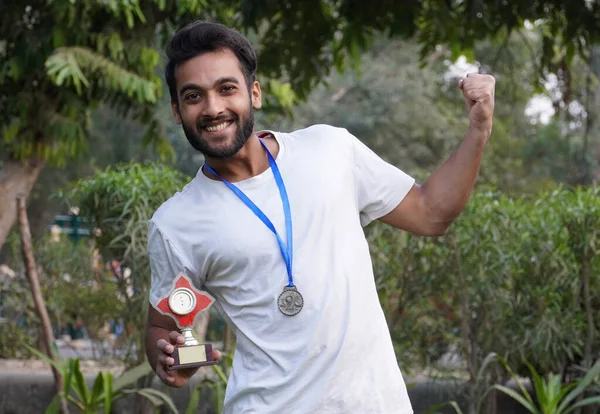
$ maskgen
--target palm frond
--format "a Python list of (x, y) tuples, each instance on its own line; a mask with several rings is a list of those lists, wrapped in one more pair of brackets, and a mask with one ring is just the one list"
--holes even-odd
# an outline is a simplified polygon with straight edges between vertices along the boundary
[(156, 103), (159, 93), (159, 83), (145, 78), (125, 68), (88, 48), (80, 47), (62, 47), (55, 50), (53, 54), (48, 57), (45, 64), (49, 76), (57, 86), (72, 85), (80, 95), (84, 88), (88, 88), (93, 84), (101, 88), (125, 94), (140, 103)]

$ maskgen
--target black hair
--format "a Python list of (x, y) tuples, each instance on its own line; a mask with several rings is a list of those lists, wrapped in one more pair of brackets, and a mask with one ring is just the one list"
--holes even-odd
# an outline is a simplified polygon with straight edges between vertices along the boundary
[(224, 49), (229, 49), (237, 56), (249, 90), (256, 77), (257, 63), (256, 52), (250, 41), (238, 32), (218, 23), (206, 21), (195, 21), (178, 30), (170, 40), (166, 48), (166, 55), (168, 60), (165, 70), (165, 76), (171, 98), (174, 102), (178, 102), (175, 74), (175, 69), (188, 60), (208, 52), (212, 52)]

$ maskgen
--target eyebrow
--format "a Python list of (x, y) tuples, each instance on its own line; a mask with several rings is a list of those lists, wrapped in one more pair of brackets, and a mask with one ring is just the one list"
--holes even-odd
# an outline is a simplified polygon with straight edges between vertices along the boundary
[[(239, 86), (239, 82), (237, 78), (232, 76), (227, 76), (229, 77), (222, 77), (218, 79), (214, 82), (213, 87), (217, 87), (223, 84), (227, 83), (231, 83), (238, 84)], [(188, 83), (183, 86), (182, 87), (179, 92), (179, 95), (183, 95), (186, 91), (191, 90), (203, 90), (204, 88), (194, 83)]]

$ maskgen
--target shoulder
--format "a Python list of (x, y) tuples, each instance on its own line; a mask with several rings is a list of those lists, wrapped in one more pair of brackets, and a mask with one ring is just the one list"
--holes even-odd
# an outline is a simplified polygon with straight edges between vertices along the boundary
[(302, 129), (295, 130), (285, 134), (291, 137), (298, 139), (308, 139), (331, 140), (343, 139), (348, 140), (351, 136), (347, 129), (325, 124), (315, 124)]
[(331, 155), (331, 152), (342, 154), (353, 151), (353, 140), (356, 139), (347, 129), (325, 124), (316, 124), (307, 127), (280, 134), (285, 144), (295, 150), (299, 150), (303, 149), (310, 152), (317, 151)]
[(162, 203), (152, 216), (149, 222), (151, 227), (157, 228), (163, 233), (170, 233), (174, 230), (176, 231), (179, 226), (186, 221), (185, 216), (187, 212), (193, 211), (192, 207), (196, 202), (196, 193), (198, 193), (196, 187), (199, 185), (197, 177), (195, 177), (179, 191)]

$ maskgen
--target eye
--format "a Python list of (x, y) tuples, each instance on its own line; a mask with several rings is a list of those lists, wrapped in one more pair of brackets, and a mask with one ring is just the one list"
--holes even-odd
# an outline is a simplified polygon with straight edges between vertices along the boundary
[(185, 100), (187, 101), (191, 101), (198, 100), (200, 98), (200, 94), (196, 93), (190, 93), (185, 96)]
[(227, 85), (221, 88), (221, 92), (226, 93), (230, 93), (234, 91), (235, 90), (235, 86), (231, 85)]

